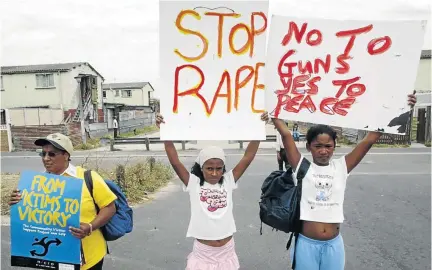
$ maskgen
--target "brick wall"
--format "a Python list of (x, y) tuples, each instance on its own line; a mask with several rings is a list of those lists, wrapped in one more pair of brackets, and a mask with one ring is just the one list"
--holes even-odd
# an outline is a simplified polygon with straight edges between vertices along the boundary
[(104, 112), (103, 109), (98, 109), (98, 123), (102, 123), (105, 122), (104, 116)]
[(34, 145), (34, 141), (39, 138), (44, 137), (52, 133), (61, 133), (69, 136), (72, 141), (74, 145), (81, 143), (81, 136), (80, 123), (71, 123), (67, 125), (56, 125), (34, 126), (11, 126), (12, 140), (16, 151), (33, 151), (40, 148)]
[(8, 135), (6, 130), (2, 130), (0, 133), (0, 142), (1, 152), (8, 152), (9, 150)]

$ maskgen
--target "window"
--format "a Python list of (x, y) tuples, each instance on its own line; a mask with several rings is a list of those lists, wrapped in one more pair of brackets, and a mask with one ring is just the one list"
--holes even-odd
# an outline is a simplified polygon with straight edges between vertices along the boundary
[(4, 91), (3, 84), (3, 76), (0, 76), (0, 82), (1, 86), (0, 84), (0, 90), (3, 91)]
[(103, 91), (102, 94), (103, 94), (103, 98), (106, 98), (106, 91)]
[(115, 90), (115, 96), (118, 97), (119, 95), (119, 90)]
[(54, 74), (52, 73), (50, 74), (36, 74), (36, 87), (39, 88), (50, 88), (55, 87), (54, 82)]
[(132, 97), (132, 91), (130, 90), (122, 90), (122, 96), (123, 98), (127, 98)]

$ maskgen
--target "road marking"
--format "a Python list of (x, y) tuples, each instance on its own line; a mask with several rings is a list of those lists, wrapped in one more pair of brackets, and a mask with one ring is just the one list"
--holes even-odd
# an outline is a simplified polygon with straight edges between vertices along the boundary
[[(82, 155), (72, 156), (72, 158), (102, 158), (111, 159), (122, 158), (145, 157), (162, 157), (167, 158), (166, 154), (141, 154), (119, 155), (114, 155), (110, 156), (102, 155), (94, 155), (90, 154), (88, 155)], [(431, 152), (391, 152), (387, 153), (383, 152), (371, 152), (367, 154), (367, 156), (372, 155), (431, 155)], [(30, 158), (40, 158), (40, 156), (1, 156), (1, 159), (9, 159)], [(277, 153), (262, 153), (260, 154), (256, 154), (256, 156), (275, 156)], [(177, 154), (181, 157), (196, 157), (198, 154)], [(225, 156), (243, 156), (245, 153), (229, 153)], [(340, 156), (348, 153), (335, 153), (334, 156)], [(300, 153), (306, 156), (310, 156), (310, 153)]]
[[(431, 172), (354, 172), (350, 174), (350, 176), (357, 175), (371, 175), (380, 176), (393, 175), (391, 176), (400, 175), (431, 175)], [(247, 176), (255, 176), (266, 177), (270, 174), (269, 173), (265, 174), (261, 173), (247, 173)]]

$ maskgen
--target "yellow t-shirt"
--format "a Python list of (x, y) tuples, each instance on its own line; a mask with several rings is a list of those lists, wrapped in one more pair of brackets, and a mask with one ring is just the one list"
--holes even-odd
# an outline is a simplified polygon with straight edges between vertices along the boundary
[[(101, 176), (97, 172), (93, 171), (92, 172), (93, 191), (94, 201), (84, 181), (84, 168), (78, 166), (76, 167), (70, 164), (66, 171), (62, 175), (78, 178), (83, 180), (83, 185), (81, 203), (80, 222), (89, 223), (96, 218), (97, 214), (94, 202), (95, 201), (99, 207), (101, 209), (117, 199), (117, 197), (109, 188)], [(85, 260), (85, 264), (81, 266), (81, 269), (85, 270), (97, 264), (107, 253), (107, 244), (100, 230), (98, 229), (93, 231), (90, 235), (82, 239), (82, 246)]]

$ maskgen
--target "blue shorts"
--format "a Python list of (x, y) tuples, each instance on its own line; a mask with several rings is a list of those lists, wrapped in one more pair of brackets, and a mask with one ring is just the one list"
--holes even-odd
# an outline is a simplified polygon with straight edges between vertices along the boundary
[[(300, 233), (295, 247), (296, 251), (296, 263), (295, 270), (344, 270), (345, 258), (344, 243), (341, 234), (331, 240), (323, 241), (311, 239), (301, 234)], [(291, 262), (293, 261), (294, 248), (291, 248), (290, 254)]]

